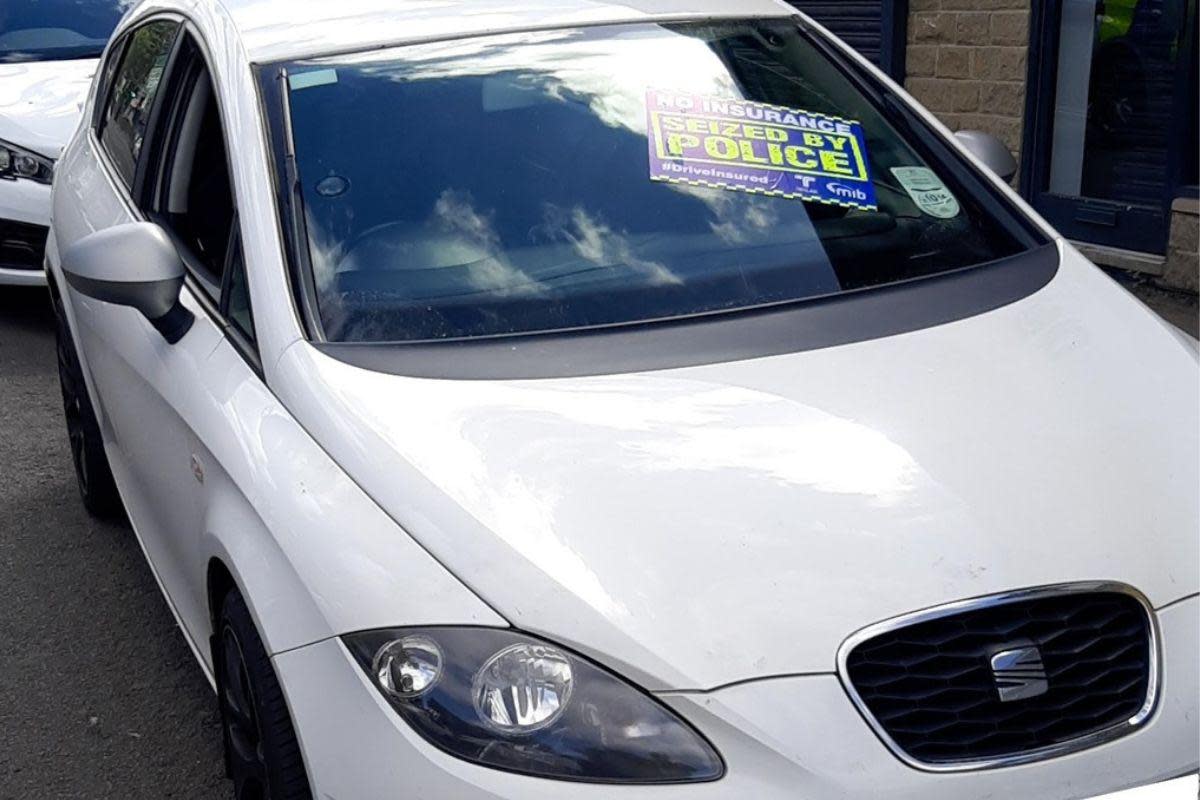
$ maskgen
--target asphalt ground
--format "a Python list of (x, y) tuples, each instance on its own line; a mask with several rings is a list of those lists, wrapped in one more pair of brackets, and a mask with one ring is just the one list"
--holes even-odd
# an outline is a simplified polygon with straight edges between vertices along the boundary
[(215, 698), (160, 592), (128, 525), (94, 522), (79, 502), (67, 444), (55, 362), (53, 322), (45, 290), (0, 287), (0, 800), (50, 800), (78, 798), (226, 800), (233, 795), (223, 775)]
[[(165, 603), (128, 525), (92, 521), (79, 502), (68, 450), (56, 370), (53, 323), (45, 290), (0, 287), (0, 799), (118, 798), (122, 800), (230, 798), (231, 791), (222, 774), (219, 729), (213, 695)], [(1131, 284), (1130, 288), (1170, 320), (1195, 334), (1198, 316), (1195, 298)]]

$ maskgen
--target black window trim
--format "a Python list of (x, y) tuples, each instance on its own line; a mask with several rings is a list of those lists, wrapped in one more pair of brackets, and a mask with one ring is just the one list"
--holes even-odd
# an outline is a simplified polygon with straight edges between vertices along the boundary
[[(253, 65), (271, 158), (278, 222), (283, 236), (291, 292), (308, 341), (324, 354), (362, 368), (404, 376), (459, 379), (545, 378), (610, 374), (701, 365), (816, 349), (910, 332), (977, 315), (1023, 299), (1047, 285), (1057, 273), (1061, 256), (1055, 238), (1000, 190), (992, 179), (951, 144), (900, 96), (856, 62), (846, 46), (826, 39), (800, 14), (772, 19), (792, 19), (806, 39), (894, 122), (902, 124), (922, 153), (945, 165), (958, 182), (974, 192), (986, 210), (1027, 249), (1009, 257), (891, 284), (765, 306), (572, 330), (508, 334), (441, 341), (339, 343), (324, 340), (308, 258), (308, 240), (291, 143), (286, 64), (300, 58)], [(611, 22), (557, 27), (568, 28), (704, 23), (705, 19), (689, 18), (642, 22)], [(409, 45), (405, 43), (385, 48), (373, 46), (313, 56), (319, 60)], [(439, 37), (446, 40), (520, 34), (532, 30)], [(818, 331), (805, 321), (805, 314), (826, 319), (829, 328)], [(785, 317), (797, 325), (793, 332), (775, 323)], [(730, 334), (727, 341), (711, 334), (713, 328)], [(872, 314), (882, 315), (866, 325), (860, 323)], [(412, 45), (426, 45), (436, 40), (422, 39)]]
[[(151, 14), (138, 20), (120, 33), (113, 46), (123, 48), (118, 59), (124, 59), (124, 50), (132, 34), (146, 25), (157, 21), (170, 20), (178, 22), (179, 26), (164, 73), (162, 86), (155, 100), (155, 106), (146, 130), (145, 145), (139, 152), (136, 174), (142, 177), (142, 184), (135, 178), (135, 188), (126, 185), (99, 138), (99, 124), (107, 107), (111, 87), (101, 87), (105, 93), (102, 102), (99, 93), (88, 133), (89, 144), (114, 192), (134, 219), (158, 223), (175, 242), (185, 267), (184, 284), (192, 296), (259, 378), (265, 380), (261, 357), (256, 342), (249, 341), (222, 312), (224, 286), (219, 287), (221, 292), (215, 300), (209, 293), (187, 248), (181, 244), (157, 214), (148, 214), (143, 207), (148, 201), (148, 187), (143, 184), (149, 160), (160, 148), (159, 124), (162, 105), (175, 79), (176, 58), (184, 41), (184, 34), (190, 36), (213, 83), (214, 98), (221, 121), (221, 131), (226, 143), (226, 159), (231, 178), (233, 174), (229, 144), (220, 97), (217, 91), (210, 50), (202, 34), (192, 20), (179, 12), (165, 11)], [(230, 188), (234, 206), (233, 226), (240, 241), (245, 241), (241, 230), (236, 187), (231, 179)], [(162, 170), (161, 157), (157, 155), (158, 169)], [(244, 267), (249, 272), (249, 262)]]

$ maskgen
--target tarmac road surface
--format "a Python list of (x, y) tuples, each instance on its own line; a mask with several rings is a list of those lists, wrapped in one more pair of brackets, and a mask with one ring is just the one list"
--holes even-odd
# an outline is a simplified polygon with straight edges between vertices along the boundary
[(52, 318), (45, 289), (0, 288), (0, 800), (56, 800), (66, 798), (229, 800), (232, 786), (224, 778), (215, 699), (157, 587), (134, 536), (125, 524), (100, 524), (88, 517), (79, 500), (69, 455), (56, 370)]

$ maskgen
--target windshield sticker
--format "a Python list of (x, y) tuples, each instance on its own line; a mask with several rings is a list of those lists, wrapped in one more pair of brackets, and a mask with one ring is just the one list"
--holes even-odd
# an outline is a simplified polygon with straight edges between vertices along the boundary
[(827, 115), (743, 100), (725, 99), (652, 89), (647, 92), (647, 118), (651, 180), (745, 192), (867, 210), (878, 209), (869, 171), (864, 132), (861, 123)]
[(319, 69), (305, 72), (288, 75), (289, 88), (294, 91), (320, 86), (334, 84), (338, 81), (337, 71), (333, 69)]
[(951, 219), (960, 213), (960, 206), (956, 198), (933, 171), (925, 167), (895, 167), (890, 170), (920, 210), (925, 214), (941, 219)]

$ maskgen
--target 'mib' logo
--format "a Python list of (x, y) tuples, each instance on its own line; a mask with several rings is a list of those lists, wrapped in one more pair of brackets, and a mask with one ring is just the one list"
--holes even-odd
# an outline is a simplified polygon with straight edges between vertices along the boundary
[(836, 197), (849, 200), (866, 201), (868, 198), (867, 194), (861, 189), (854, 187), (849, 187), (839, 183), (830, 183), (826, 186), (830, 193)]

